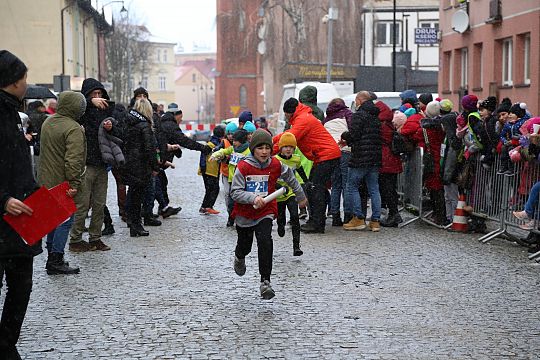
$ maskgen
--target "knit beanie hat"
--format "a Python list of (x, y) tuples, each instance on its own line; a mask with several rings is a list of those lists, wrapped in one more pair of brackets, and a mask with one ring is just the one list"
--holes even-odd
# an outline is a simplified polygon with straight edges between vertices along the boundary
[(236, 131), (233, 136), (233, 140), (236, 141), (240, 142), (242, 144), (246, 143), (247, 141), (248, 132), (242, 129), (240, 129)]
[(505, 112), (509, 112), (512, 105), (512, 103), (510, 99), (508, 98), (504, 98), (501, 102), (496, 111), (498, 113)]
[(407, 119), (407, 117), (403, 112), (399, 111), (395, 111), (394, 113), (392, 122), (395, 128), (398, 129), (402, 127), (405, 123)]
[(521, 118), (525, 116), (527, 107), (526, 103), (516, 103), (512, 105), (509, 111), (509, 113), (513, 113), (514, 114), (519, 118)]
[(295, 111), (299, 103), (297, 99), (293, 98), (290, 98), (286, 100), (283, 106), (283, 111), (286, 113), (293, 114)]
[(414, 90), (409, 89), (404, 91), (399, 95), (402, 101), (408, 99), (414, 99), (416, 102), (417, 96), (416, 91)]
[(296, 138), (295, 138), (294, 134), (293, 134), (289, 132), (284, 132), (280, 138), (278, 146), (279, 146), (279, 150), (280, 149), (286, 146), (290, 146), (294, 148), (297, 146)]
[(27, 72), (27, 68), (25, 64), (16, 56), (10, 52), (6, 50), (0, 50), (0, 88), (6, 87), (16, 82), (24, 77)]
[(404, 113), (406, 110), (412, 108), (412, 105), (408, 103), (404, 103), (406, 104), (401, 105), (398, 110)]
[(453, 104), (451, 100), (447, 99), (444, 99), (440, 101), (440, 104), (441, 112), (447, 113), (451, 111), (452, 110), (454, 105)]
[(140, 87), (136, 89), (135, 88), (133, 97), (135, 98), (140, 95), (142, 94), (146, 96), (147, 99), (149, 97), (148, 93), (146, 89), (142, 87)]
[(249, 121), (252, 122), (253, 118), (252, 113), (249, 111), (244, 111), (240, 114), (239, 119), (239, 123), (245, 123)]
[(222, 125), (218, 125), (214, 128), (213, 133), (213, 135), (218, 138), (223, 138), (225, 134), (225, 127)]
[(407, 119), (408, 118), (413, 115), (416, 114), (416, 109), (412, 108), (410, 108), (408, 109), (403, 113), (406, 115)]
[(233, 122), (231, 122), (227, 124), (225, 128), (225, 133), (228, 134), (234, 133), (238, 130), (238, 126)]
[(433, 97), (431, 93), (422, 93), (418, 98), (418, 99), (421, 103), (426, 105), (433, 101)]
[(497, 105), (497, 101), (495, 97), (493, 96), (489, 96), (488, 98), (482, 101), (478, 104), (478, 108), (481, 109), (486, 109), (490, 111), (491, 112), (495, 111)]
[(432, 101), (427, 104), (425, 114), (426, 112), (427, 117), (432, 118), (436, 117), (436, 116), (440, 115), (440, 113), (441, 107), (439, 102), (435, 101)]
[(247, 131), (248, 133), (252, 133), (256, 130), (256, 126), (250, 121), (247, 121), (244, 125), (243, 129)]
[(273, 145), (272, 138), (270, 134), (265, 130), (262, 129), (258, 129), (253, 133), (249, 147), (250, 150), (253, 154), (255, 148), (265, 144), (269, 145), (271, 148)]
[(478, 97), (472, 94), (471, 95), (467, 95), (462, 98), (461, 103), (463, 108), (467, 111), (476, 111), (477, 109)]

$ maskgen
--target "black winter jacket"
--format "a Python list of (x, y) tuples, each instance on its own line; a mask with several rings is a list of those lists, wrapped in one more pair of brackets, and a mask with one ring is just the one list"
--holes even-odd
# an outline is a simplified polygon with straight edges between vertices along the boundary
[(349, 161), (349, 167), (357, 168), (360, 167), (381, 167), (382, 163), (382, 150), (381, 123), (378, 118), (379, 110), (372, 101), (365, 101), (352, 116), (350, 131), (343, 134), (342, 137), (351, 148), (351, 157)]
[[(208, 146), (201, 144), (187, 137), (181, 130), (174, 117), (173, 113), (167, 112), (161, 118), (160, 139), (160, 143), (165, 144), (165, 150), (168, 143), (172, 145), (176, 144), (189, 149), (208, 153), (212, 150)], [(161, 157), (167, 161), (172, 161), (174, 153), (165, 151), (165, 154)], [(181, 151), (177, 156), (181, 155)]]
[[(0, 214), (4, 214), (7, 200), (12, 197), (22, 201), (38, 188), (33, 176), (29, 148), (27, 144), (18, 111), (21, 104), (16, 97), (0, 90)], [(21, 257), (32, 257), (42, 252), (41, 241), (31, 247), (27, 245), (15, 231), (3, 220), (3, 216), (0, 216), (0, 258)]]
[[(102, 158), (98, 138), (98, 132), (100, 125), (103, 121), (106, 118), (113, 115), (114, 109), (110, 108), (103, 110), (96, 108), (89, 97), (90, 93), (94, 90), (101, 89), (103, 93), (103, 98), (109, 100), (109, 96), (101, 83), (93, 78), (88, 78), (83, 81), (81, 92), (86, 97), (87, 103), (86, 111), (81, 118), (81, 123), (84, 128), (87, 141), (87, 158), (86, 163), (87, 165), (107, 167), (107, 165)], [(114, 136), (122, 139), (122, 133), (118, 126), (113, 126), (112, 130), (109, 133)]]
[(133, 109), (131, 109), (128, 114), (126, 121), (127, 128), (124, 147), (124, 153), (126, 161), (122, 171), (126, 185), (143, 186), (150, 182), (152, 171), (158, 171), (159, 169), (157, 158), (156, 140), (151, 127), (150, 121), (141, 114)]

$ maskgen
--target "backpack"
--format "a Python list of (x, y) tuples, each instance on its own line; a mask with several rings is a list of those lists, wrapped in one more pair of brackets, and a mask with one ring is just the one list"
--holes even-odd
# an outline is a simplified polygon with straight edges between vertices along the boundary
[(388, 144), (391, 151), (394, 155), (399, 155), (412, 153), (414, 150), (414, 144), (393, 128), (390, 124), (386, 123), (386, 125), (392, 129), (392, 138), (390, 144)]

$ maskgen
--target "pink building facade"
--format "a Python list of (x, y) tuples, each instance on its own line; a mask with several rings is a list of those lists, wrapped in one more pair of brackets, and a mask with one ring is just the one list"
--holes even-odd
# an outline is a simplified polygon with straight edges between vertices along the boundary
[[(440, 13), (440, 22), (441, 38), (440, 51), (439, 94), (444, 98), (449, 98), (457, 104), (463, 95), (472, 93), (483, 99), (490, 95), (496, 96), (499, 101), (506, 96), (514, 102), (526, 102), (532, 115), (539, 115), (540, 91), (540, 2), (525, 0), (441, 0)], [(464, 11), (468, 16), (464, 16)]]

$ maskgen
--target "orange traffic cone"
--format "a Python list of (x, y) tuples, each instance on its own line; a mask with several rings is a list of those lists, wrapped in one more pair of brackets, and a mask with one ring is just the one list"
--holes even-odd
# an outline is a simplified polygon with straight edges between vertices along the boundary
[(466, 205), (465, 198), (465, 194), (460, 194), (458, 202), (453, 218), (453, 222), (451, 228), (453, 231), (460, 232), (468, 232), (468, 225), (466, 212), (463, 210)]

